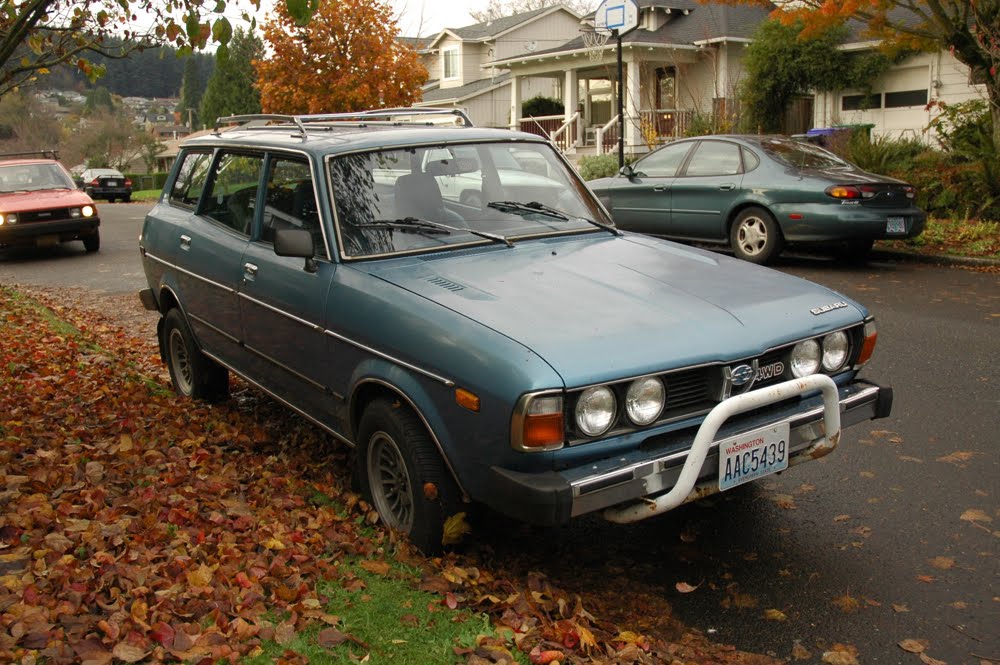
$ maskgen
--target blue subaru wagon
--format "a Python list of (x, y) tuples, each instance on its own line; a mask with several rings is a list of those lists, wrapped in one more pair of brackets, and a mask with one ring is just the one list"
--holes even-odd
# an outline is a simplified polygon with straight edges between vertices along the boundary
[(606, 211), (552, 144), (534, 135), (472, 126), (460, 112), (395, 109), (319, 116), (245, 116), (223, 119), (227, 128), (185, 142), (159, 201), (147, 216), (139, 244), (149, 288), (139, 294), (146, 307), (159, 312), (158, 339), (176, 391), (189, 397), (216, 401), (227, 396), (232, 371), (356, 450), (354, 472), (366, 497), (386, 522), (426, 551), (441, 548), (445, 522), (475, 502), (532, 523), (557, 524), (596, 510), (617, 523), (642, 519), (714, 492), (727, 490), (828, 453), (839, 443), (843, 427), (890, 414), (892, 390), (857, 378), (876, 347), (876, 324), (865, 307), (823, 287), (746, 262), (617, 229)]

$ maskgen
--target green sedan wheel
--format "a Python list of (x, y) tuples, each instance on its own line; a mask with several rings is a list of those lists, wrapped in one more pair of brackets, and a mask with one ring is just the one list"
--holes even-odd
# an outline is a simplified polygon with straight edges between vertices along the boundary
[(730, 234), (730, 244), (736, 256), (741, 259), (758, 264), (766, 264), (780, 253), (783, 243), (783, 237), (773, 217), (767, 210), (757, 207), (750, 207), (740, 212), (733, 224)]

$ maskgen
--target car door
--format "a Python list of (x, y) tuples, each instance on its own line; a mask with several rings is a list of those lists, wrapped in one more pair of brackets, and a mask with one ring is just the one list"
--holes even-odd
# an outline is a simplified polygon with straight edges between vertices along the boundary
[(649, 154), (634, 164), (631, 177), (618, 176), (611, 191), (612, 215), (617, 225), (624, 229), (653, 234), (668, 234), (671, 202), (671, 185), (679, 168), (692, 146), (692, 142), (677, 142), (665, 146)]
[(203, 350), (238, 368), (242, 364), (240, 310), (237, 295), (241, 277), (243, 255), (249, 243), (250, 229), (247, 218), (252, 212), (262, 170), (263, 156), (220, 150), (216, 154), (208, 172), (203, 194), (198, 197), (195, 191), (203, 188), (198, 184), (208, 155), (203, 153), (191, 153), (190, 177), (185, 177), (188, 167), (187, 160), (181, 167), (170, 198), (198, 202), (197, 207), (176, 226), (176, 260), (180, 300), (188, 321)]
[(728, 141), (711, 139), (699, 141), (683, 168), (673, 181), (671, 189), (672, 197), (670, 232), (671, 237), (719, 241), (727, 239), (726, 217), (736, 199), (740, 196), (744, 170), (739, 144)]
[[(336, 266), (330, 259), (319, 213), (312, 171), (308, 159), (297, 155), (270, 154), (266, 167), (266, 184), (261, 213), (255, 217), (256, 231), (246, 250), (241, 266), (240, 301), (243, 325), (243, 337), (257, 376), (271, 392), (284, 396), (295, 406), (322, 420), (329, 406), (326, 354), (325, 317), (327, 296)], [(273, 245), (276, 232), (283, 229), (305, 229), (313, 235), (315, 261), (307, 262), (301, 258), (277, 256)]]

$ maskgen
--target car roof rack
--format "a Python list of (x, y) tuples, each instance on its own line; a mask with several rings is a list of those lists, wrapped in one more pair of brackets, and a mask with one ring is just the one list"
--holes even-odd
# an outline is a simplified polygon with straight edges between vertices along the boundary
[(440, 124), (432, 121), (433, 117), (445, 118), (445, 122), (460, 122), (463, 127), (473, 127), (474, 125), (468, 115), (462, 109), (427, 107), (397, 107), (342, 113), (297, 115), (274, 114), (251, 114), (222, 117), (216, 120), (214, 134), (220, 134), (223, 125), (241, 124), (241, 129), (282, 129), (293, 123), (301, 136), (305, 137), (310, 124), (316, 125), (316, 130), (333, 126), (353, 126), (386, 125), (392, 126), (415, 125), (434, 126)]
[(45, 159), (50, 159), (59, 160), (58, 151), (54, 149), (49, 150), (28, 151), (7, 153), (0, 153), (0, 158), (26, 157), (33, 156)]

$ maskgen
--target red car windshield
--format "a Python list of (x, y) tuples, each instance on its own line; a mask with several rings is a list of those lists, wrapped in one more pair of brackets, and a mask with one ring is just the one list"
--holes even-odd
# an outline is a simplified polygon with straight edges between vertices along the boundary
[(0, 165), (0, 193), (8, 193), (58, 189), (76, 189), (71, 177), (58, 164), (52, 163), (31, 163), (29, 164), (16, 164)]

